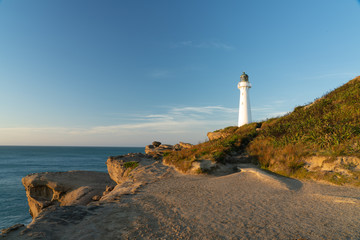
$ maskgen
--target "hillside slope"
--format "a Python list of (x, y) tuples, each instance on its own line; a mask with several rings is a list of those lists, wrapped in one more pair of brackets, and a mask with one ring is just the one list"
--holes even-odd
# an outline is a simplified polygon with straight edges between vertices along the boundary
[(348, 183), (360, 186), (360, 76), (339, 87), (308, 105), (296, 107), (293, 112), (279, 118), (270, 119), (264, 122), (248, 124), (239, 128), (231, 127), (216, 131), (217, 138), (194, 146), (193, 148), (177, 152), (173, 152), (164, 157), (164, 162), (175, 166), (184, 172), (188, 171), (192, 167), (192, 162), (203, 159), (210, 160), (220, 163), (234, 161), (233, 155), (239, 154), (246, 155), (254, 162), (264, 168), (282, 175), (300, 178), (309, 178), (329, 181), (337, 184)]

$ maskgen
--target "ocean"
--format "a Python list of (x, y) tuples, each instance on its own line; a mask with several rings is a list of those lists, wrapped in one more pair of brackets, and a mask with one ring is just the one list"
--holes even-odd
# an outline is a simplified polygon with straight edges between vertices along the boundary
[(139, 152), (144, 153), (144, 147), (50, 147), (0, 146), (0, 229), (6, 228), (18, 223), (29, 224), (31, 221), (25, 190), (21, 182), (22, 178), (31, 173), (44, 172), (59, 172), (73, 170), (85, 170), (106, 172), (107, 168), (105, 162), (109, 156), (123, 155), (131, 152), (135, 153)]

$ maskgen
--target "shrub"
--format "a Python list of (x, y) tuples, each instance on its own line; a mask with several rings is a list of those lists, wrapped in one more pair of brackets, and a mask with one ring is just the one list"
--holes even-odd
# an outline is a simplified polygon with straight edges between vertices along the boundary
[(135, 161), (128, 161), (130, 162), (125, 162), (123, 165), (124, 168), (127, 169), (133, 169), (139, 166), (139, 163)]

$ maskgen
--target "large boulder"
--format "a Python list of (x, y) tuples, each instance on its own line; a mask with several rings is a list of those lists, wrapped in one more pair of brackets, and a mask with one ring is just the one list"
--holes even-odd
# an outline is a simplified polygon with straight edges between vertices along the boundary
[(350, 156), (343, 156), (334, 158), (322, 156), (311, 156), (313, 157), (306, 158), (305, 161), (305, 166), (304, 166), (308, 171), (313, 172), (335, 172), (340, 173), (346, 175), (352, 175), (352, 172), (359, 172), (360, 170), (360, 159), (356, 157)]
[(214, 132), (209, 132), (207, 133), (207, 137), (208, 137), (210, 141), (218, 139), (220, 139), (228, 137), (231, 134), (223, 131), (216, 131)]
[(114, 189), (105, 193), (104, 194), (99, 201), (102, 202), (109, 202), (120, 199), (122, 195), (127, 194), (132, 194), (136, 192), (139, 187), (150, 182), (155, 181), (159, 178), (163, 177), (169, 171), (169, 167), (162, 165), (161, 161), (157, 161), (153, 158), (148, 155), (139, 153), (135, 154), (130, 154), (117, 156), (113, 157), (109, 157), (106, 163), (110, 177), (114, 180), (117, 184)]
[(128, 179), (130, 172), (134, 170), (137, 167), (144, 164), (145, 160), (143, 159), (148, 159), (149, 157), (145, 155), (140, 153), (136, 154), (131, 153), (131, 154), (115, 156), (111, 156), (107, 159), (106, 163), (108, 171), (110, 178), (118, 184), (122, 183)]
[(193, 147), (193, 145), (189, 143), (179, 142), (179, 145), (181, 149), (187, 149)]
[[(161, 156), (166, 152), (175, 150), (174, 146), (173, 145), (163, 144), (158, 144), (159, 142), (152, 142), (154, 143), (152, 145), (147, 145), (145, 148), (145, 153), (154, 157), (157, 158)], [(155, 143), (156, 143), (155, 146), (154, 144)]]
[(154, 152), (155, 150), (155, 146), (153, 145), (147, 145), (145, 148), (145, 152), (146, 154), (150, 154)]
[(154, 157), (154, 158), (158, 158), (162, 156), (165, 152), (174, 151), (179, 151), (179, 150), (191, 148), (193, 145), (189, 143), (180, 142), (177, 144), (173, 145), (165, 144), (161, 144), (160, 142), (154, 141), (151, 145), (147, 145), (145, 148), (145, 153)]
[(153, 141), (152, 144), (154, 147), (157, 147), (161, 145), (161, 142), (157, 141)]
[(190, 173), (196, 173), (194, 174), (204, 173), (208, 173), (214, 170), (218, 167), (218, 164), (214, 161), (204, 159), (202, 160), (196, 160), (191, 163), (191, 166)]
[(173, 145), (166, 144), (162, 144), (158, 146), (158, 150), (160, 151), (167, 150), (173, 150)]
[(22, 183), (25, 188), (31, 215), (34, 219), (44, 209), (52, 205), (61, 206), (81, 205), (85, 205), (92, 201), (92, 198), (96, 195), (101, 195), (105, 190), (107, 186), (115, 185), (107, 173), (87, 171), (71, 171), (67, 172), (49, 172), (30, 174), (22, 179)]

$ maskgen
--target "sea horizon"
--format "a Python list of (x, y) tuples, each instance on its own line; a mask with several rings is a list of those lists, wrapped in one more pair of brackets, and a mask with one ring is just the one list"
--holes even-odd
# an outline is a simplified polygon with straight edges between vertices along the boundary
[(133, 152), (139, 152), (144, 153), (145, 147), (139, 147), (85, 146), (52, 146), (0, 145), (0, 192), (2, 193), (0, 196), (0, 229), (7, 228), (17, 223), (26, 224), (31, 223), (31, 217), (29, 213), (29, 209), (25, 191), (20, 179), (32, 173), (45, 172), (64, 172), (73, 170), (94, 171), (107, 172), (106, 160), (110, 156), (122, 155)]

